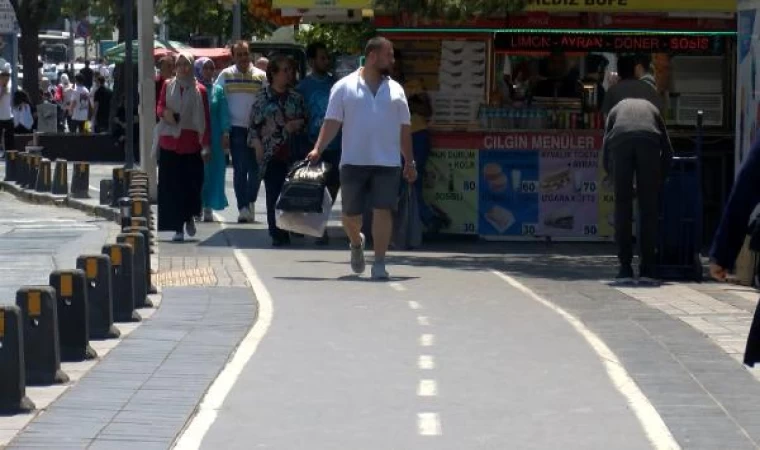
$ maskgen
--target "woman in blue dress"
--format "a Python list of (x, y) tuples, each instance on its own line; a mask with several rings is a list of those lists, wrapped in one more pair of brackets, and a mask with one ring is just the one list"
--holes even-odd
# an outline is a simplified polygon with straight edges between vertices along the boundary
[(223, 142), (223, 131), (230, 128), (230, 120), (226, 97), (222, 87), (213, 83), (213, 77), (215, 69), (215, 64), (211, 59), (203, 57), (196, 60), (194, 66), (196, 78), (206, 87), (208, 93), (210, 106), (211, 140), (211, 153), (210, 160), (205, 166), (204, 183), (202, 191), (203, 217), (203, 222), (213, 222), (213, 211), (224, 210), (228, 205), (225, 189), (226, 167), (226, 155), (229, 151), (229, 142)]

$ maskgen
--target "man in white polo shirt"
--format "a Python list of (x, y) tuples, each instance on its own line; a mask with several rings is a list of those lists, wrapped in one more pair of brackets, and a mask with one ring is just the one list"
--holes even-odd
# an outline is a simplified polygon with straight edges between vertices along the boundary
[(373, 222), (372, 227), (375, 258), (371, 273), (373, 279), (389, 279), (385, 265), (385, 256), (392, 236), (392, 214), (397, 206), (402, 172), (401, 167), (401, 154), (404, 158), (403, 176), (410, 184), (416, 180), (417, 174), (412, 152), (411, 119), (406, 97), (401, 85), (389, 77), (394, 64), (393, 44), (383, 37), (371, 38), (365, 48), (365, 66), (338, 81), (332, 88), (324, 121), (314, 148), (308, 155), (309, 160), (317, 161), (324, 150), (342, 128), (342, 153), (340, 167), (342, 198), (343, 226), (351, 242), (351, 268), (357, 274), (363, 273), (366, 266), (364, 254), (365, 236), (361, 233), (363, 213), (368, 203), (373, 209)]
[(248, 147), (247, 139), (251, 110), (256, 94), (262, 87), (266, 79), (266, 73), (254, 66), (251, 62), (249, 44), (245, 41), (238, 41), (232, 48), (235, 64), (221, 71), (216, 81), (224, 90), (229, 110), (231, 126), (229, 130), (223, 130), (222, 147), (230, 149), (233, 168), (233, 184), (239, 212), (238, 222), (242, 223), (255, 221), (254, 207), (261, 182), (259, 170), (259, 163), (256, 158), (254, 149)]

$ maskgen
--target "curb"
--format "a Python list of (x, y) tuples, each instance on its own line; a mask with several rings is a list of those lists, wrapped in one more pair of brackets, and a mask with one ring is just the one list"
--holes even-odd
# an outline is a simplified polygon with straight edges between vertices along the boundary
[(117, 209), (102, 205), (95, 205), (89, 204), (81, 200), (62, 195), (56, 195), (49, 193), (32, 191), (21, 188), (11, 182), (4, 181), (0, 181), (0, 191), (7, 192), (23, 200), (31, 203), (66, 207), (81, 211), (87, 214), (103, 218), (112, 221), (117, 220), (119, 215)]

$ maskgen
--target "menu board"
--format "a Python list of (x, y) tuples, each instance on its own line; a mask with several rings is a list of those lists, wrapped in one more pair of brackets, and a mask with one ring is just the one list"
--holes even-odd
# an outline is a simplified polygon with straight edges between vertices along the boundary
[(548, 236), (595, 236), (599, 234), (598, 223), (598, 198), (599, 194), (598, 175), (598, 150), (549, 149), (539, 151), (540, 193), (539, 203), (540, 207), (540, 234)]
[(444, 227), (441, 231), (445, 233), (460, 234), (478, 234), (477, 216), (478, 200), (478, 159), (479, 151), (474, 149), (437, 149), (432, 150), (425, 165), (425, 172), (423, 176), (423, 192), (426, 203), (431, 209), (433, 214), (442, 219)]
[(537, 233), (539, 226), (538, 180), (539, 172), (538, 153), (528, 150), (481, 150), (480, 163), (480, 235), (532, 236)]
[(547, 237), (592, 239), (613, 235), (612, 227), (607, 220), (614, 210), (613, 196), (603, 183), (604, 172), (600, 164), (602, 139), (600, 134), (562, 133), (536, 133), (514, 133), (482, 137), (482, 148), (479, 160), (480, 182), (479, 228), (481, 235), (512, 237)]
[(445, 223), (441, 233), (475, 234), (487, 237), (510, 239), (539, 239), (547, 237), (575, 240), (589, 240), (608, 239), (614, 236), (614, 201), (613, 188), (602, 167), (602, 136), (600, 132), (576, 130), (565, 132), (520, 132), (485, 134), (469, 133), (433, 133), (432, 150), (427, 160), (423, 178), (425, 200), (432, 213)]

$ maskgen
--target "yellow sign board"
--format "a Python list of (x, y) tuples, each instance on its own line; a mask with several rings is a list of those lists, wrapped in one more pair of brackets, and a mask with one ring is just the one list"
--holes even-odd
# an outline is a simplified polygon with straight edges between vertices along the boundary
[(735, 12), (737, 8), (737, 0), (527, 0), (526, 11), (563, 12), (674, 12), (683, 11), (706, 12)]
[(273, 0), (272, 5), (274, 9), (281, 8), (311, 9), (326, 8), (357, 9), (371, 9), (373, 4), (373, 0)]

